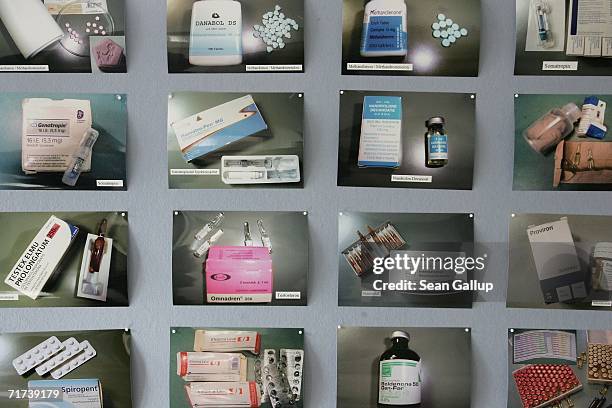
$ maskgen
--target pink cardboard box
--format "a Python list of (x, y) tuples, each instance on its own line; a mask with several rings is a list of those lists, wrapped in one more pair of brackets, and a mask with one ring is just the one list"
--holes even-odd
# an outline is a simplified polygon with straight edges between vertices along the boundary
[(206, 264), (206, 294), (208, 303), (267, 303), (272, 301), (273, 279), (272, 260), (268, 248), (264, 247), (234, 246), (214, 246), (210, 248)]

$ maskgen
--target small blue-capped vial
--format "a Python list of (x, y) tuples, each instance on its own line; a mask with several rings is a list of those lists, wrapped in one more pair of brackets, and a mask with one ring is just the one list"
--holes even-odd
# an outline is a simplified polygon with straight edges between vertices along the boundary
[(84, 164), (90, 157), (94, 146), (100, 133), (96, 130), (91, 128), (87, 130), (82, 139), (79, 147), (73, 155), (70, 163), (62, 178), (63, 183), (70, 186), (75, 186), (82, 172), (82, 168)]

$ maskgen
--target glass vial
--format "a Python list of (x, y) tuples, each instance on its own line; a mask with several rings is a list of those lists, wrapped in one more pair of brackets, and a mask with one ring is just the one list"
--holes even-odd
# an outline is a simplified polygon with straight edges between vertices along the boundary
[(105, 238), (107, 227), (107, 220), (103, 219), (99, 226), (98, 232), (98, 236), (95, 240), (91, 249), (91, 257), (89, 267), (89, 272), (93, 274), (99, 272), (103, 257), (106, 244)]
[(222, 212), (220, 212), (197, 232), (194, 237), (195, 240), (200, 241), (202, 240), (212, 232), (214, 228), (218, 227), (221, 223), (223, 221), (224, 215)]
[(99, 132), (92, 128), (90, 128), (84, 134), (79, 147), (73, 154), (71, 161), (62, 178), (62, 182), (67, 185), (74, 187), (76, 184), (82, 172), (83, 166), (92, 154), (93, 147), (99, 136)]
[(549, 18), (551, 12), (551, 8), (547, 1), (543, 0), (534, 0), (532, 3), (533, 10), (536, 21), (536, 25), (538, 33), (538, 45), (543, 48), (552, 48), (555, 44), (553, 34), (550, 27)]
[(252, 246), (254, 245), (253, 242), (250, 229), (250, 226), (248, 222), (244, 222), (244, 246)]
[(400, 407), (404, 408), (421, 406), (421, 360), (419, 355), (414, 351), (409, 348), (410, 337), (408, 333), (401, 331), (396, 331), (392, 333), (392, 346), (381, 355), (379, 362), (379, 379), (378, 402), (378, 407)]
[(263, 221), (262, 219), (258, 219), (257, 222), (261, 238), (261, 241), (263, 246), (268, 248), (270, 254), (271, 252), (272, 254), (272, 246), (271, 239), (267, 232), (267, 231), (264, 226)]
[(591, 259), (593, 289), (597, 290), (612, 291), (612, 242), (601, 242), (596, 244), (592, 252)]
[(448, 156), (449, 152), (448, 145), (448, 137), (444, 128), (445, 122), (445, 118), (437, 116), (439, 117), (432, 117), (426, 121), (426, 127), (429, 129), (425, 135), (426, 167), (433, 168), (443, 167), (448, 164)]
[(560, 142), (572, 133), (574, 129), (574, 125), (581, 117), (581, 110), (575, 103), (569, 103), (561, 108), (555, 108), (550, 111), (531, 124), (529, 128), (524, 131), (523, 136), (532, 148), (539, 153), (544, 154), (550, 151)]

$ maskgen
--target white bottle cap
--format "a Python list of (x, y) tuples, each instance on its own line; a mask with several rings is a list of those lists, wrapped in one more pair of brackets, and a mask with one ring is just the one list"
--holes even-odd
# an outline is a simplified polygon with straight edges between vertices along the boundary
[(410, 338), (409, 334), (403, 331), (394, 331), (392, 334), (391, 338), (404, 338), (408, 340), (410, 340)]
[(573, 123), (577, 122), (581, 117), (582, 113), (581, 109), (575, 104), (573, 103), (569, 103), (567, 104), (561, 108), (561, 110), (572, 122)]

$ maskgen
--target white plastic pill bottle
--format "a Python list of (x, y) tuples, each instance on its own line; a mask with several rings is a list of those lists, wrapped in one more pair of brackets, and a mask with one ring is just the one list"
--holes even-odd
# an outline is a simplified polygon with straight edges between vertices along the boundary
[(404, 0), (371, 0), (365, 6), (362, 37), (360, 54), (364, 57), (403, 56), (407, 55), (407, 7)]
[(237, 65), (242, 63), (242, 10), (240, 1), (230, 0), (201, 0), (193, 3), (190, 36), (189, 59), (190, 64), (201, 66), (218, 66)]

